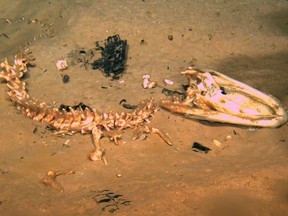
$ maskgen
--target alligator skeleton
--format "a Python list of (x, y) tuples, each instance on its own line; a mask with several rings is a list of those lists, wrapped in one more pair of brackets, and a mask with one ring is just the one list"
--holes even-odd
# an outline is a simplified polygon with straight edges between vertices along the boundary
[[(119, 113), (110, 111), (109, 113), (100, 113), (89, 107), (63, 107), (60, 109), (54, 106), (50, 106), (44, 102), (40, 103), (35, 99), (29, 96), (26, 90), (26, 83), (20, 80), (28, 70), (29, 59), (25, 56), (20, 55), (15, 56), (14, 65), (10, 66), (6, 58), (1, 64), (2, 71), (0, 77), (6, 80), (8, 88), (7, 92), (11, 100), (24, 115), (39, 122), (45, 123), (49, 126), (57, 130), (59, 134), (72, 134), (77, 133), (88, 134), (92, 134), (95, 150), (88, 155), (91, 160), (103, 160), (106, 165), (105, 150), (101, 147), (100, 140), (103, 136), (110, 137), (117, 145), (119, 137), (121, 139), (121, 130), (128, 128), (136, 129), (138, 138), (143, 133), (154, 133), (159, 135), (168, 145), (173, 145), (165, 133), (154, 127), (147, 126), (157, 109), (152, 100), (144, 101), (133, 111), (129, 113)], [(264, 127), (279, 127), (287, 122), (287, 113), (283, 105), (274, 97), (263, 93), (245, 84), (235, 80), (216, 71), (208, 70), (201, 70), (191, 68), (181, 73), (187, 76), (189, 83), (184, 100), (177, 98), (173, 100), (161, 100), (160, 105), (164, 108), (175, 113), (181, 114), (187, 117), (195, 119), (249, 126)]]
[(94, 161), (97, 160), (102, 160), (107, 165), (107, 161), (105, 157), (105, 150), (101, 147), (100, 140), (104, 136), (108, 137), (116, 143), (114, 144), (118, 144), (118, 140), (121, 136), (120, 131), (127, 128), (133, 128), (138, 131), (137, 135), (143, 133), (154, 133), (159, 135), (168, 145), (172, 145), (170, 139), (162, 132), (157, 128), (147, 126), (157, 109), (152, 100), (143, 101), (133, 112), (127, 113), (122, 112), (122, 113), (113, 112), (105, 113), (100, 113), (93, 109), (88, 108), (84, 109), (76, 109), (71, 106), (68, 112), (66, 108), (60, 109), (54, 106), (50, 106), (44, 102), (39, 102), (35, 99), (29, 96), (26, 90), (26, 83), (20, 79), (28, 70), (29, 61), (24, 57), (20, 55), (15, 55), (14, 66), (10, 66), (6, 58), (1, 64), (2, 70), (0, 74), (0, 78), (4, 78), (7, 82), (8, 90), (7, 92), (11, 100), (24, 115), (36, 121), (44, 123), (58, 131), (57, 134), (72, 134), (76, 133), (87, 134), (92, 134), (95, 150), (89, 154), (89, 158)]

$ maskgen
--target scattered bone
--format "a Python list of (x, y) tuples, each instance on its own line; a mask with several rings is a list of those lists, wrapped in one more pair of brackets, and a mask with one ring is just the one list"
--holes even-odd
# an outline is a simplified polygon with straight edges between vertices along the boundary
[(149, 83), (147, 88), (149, 89), (154, 88), (156, 87), (157, 83), (156, 81), (153, 81)]
[(231, 135), (227, 135), (225, 139), (228, 140), (232, 138), (232, 136)]
[(143, 88), (146, 89), (150, 89), (156, 87), (157, 83), (156, 81), (150, 81), (150, 75), (146, 74), (144, 75), (143, 76), (143, 80), (144, 78), (143, 83)]
[(12, 23), (10, 19), (6, 18), (5, 21), (6, 23), (11, 24)]
[(164, 79), (164, 82), (169, 85), (173, 85), (175, 83), (173, 81), (168, 79)]
[(148, 74), (144, 74), (143, 77), (143, 79), (150, 79), (152, 77)]
[(148, 88), (149, 83), (150, 75), (146, 75), (148, 74), (144, 75), (143, 76), (143, 80), (144, 78), (143, 83), (143, 88), (146, 89)]
[(217, 147), (221, 147), (222, 145), (223, 144), (219, 141), (215, 139), (213, 140), (213, 144), (217, 146)]
[(56, 63), (56, 66), (58, 70), (64, 70), (68, 68), (68, 64), (66, 60), (66, 59), (62, 60), (58, 60)]
[(45, 175), (43, 179), (42, 177), (41, 183), (47, 186), (51, 186), (52, 187), (56, 190), (60, 192), (64, 192), (64, 188), (63, 187), (60, 183), (56, 181), (56, 177), (60, 175), (75, 174), (75, 171), (70, 170), (64, 171), (53, 171), (51, 170), (47, 172), (46, 177)]
[(69, 141), (70, 143), (70, 139), (67, 139), (63, 144), (64, 147), (70, 148)]
[(170, 139), (167, 134), (166, 134), (162, 131), (159, 129), (158, 128), (145, 126), (144, 129), (145, 131), (144, 132), (155, 134), (156, 134), (164, 140), (166, 144), (168, 144), (170, 146), (174, 145), (173, 144), (171, 140)]
[(28, 24), (37, 24), (39, 21), (36, 19), (30, 19), (32, 20), (28, 20)]
[(158, 134), (166, 143), (167, 144), (170, 146), (174, 145), (172, 143), (172, 142), (168, 136), (168, 135), (163, 132), (157, 128), (152, 127), (151, 129), (151, 133)]

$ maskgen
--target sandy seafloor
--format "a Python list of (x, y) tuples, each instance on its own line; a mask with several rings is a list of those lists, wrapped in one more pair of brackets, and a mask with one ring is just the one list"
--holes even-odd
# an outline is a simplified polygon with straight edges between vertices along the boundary
[[(26, 80), (30, 95), (48, 103), (76, 104), (82, 102), (102, 112), (115, 111), (127, 111), (118, 104), (122, 98), (135, 105), (142, 100), (152, 97), (158, 102), (165, 97), (161, 92), (163, 86), (179, 91), (187, 81), (179, 72), (190, 65), (213, 69), (275, 96), (288, 106), (288, 0), (202, 0), (154, 1), (150, 0), (96, 1), (87, 0), (73, 1), (1, 0), (0, 5), (0, 59), (7, 57), (11, 60), (14, 54), (29, 41), (29, 47), (36, 59), (37, 66), (30, 71)], [(155, 135), (151, 135), (145, 140), (132, 140), (133, 130), (124, 130), (120, 146), (116, 146), (106, 138), (101, 141), (107, 153), (108, 167), (101, 162), (90, 162), (86, 156), (93, 149), (90, 136), (77, 134), (71, 137), (59, 137), (54, 135), (43, 125), (21, 115), (10, 102), (7, 96), (5, 83), (0, 84), (0, 215), (161, 215), (250, 215), (273, 216), (288, 215), (288, 124), (276, 129), (259, 129), (217, 124), (208, 124), (176, 116), (161, 109), (150, 124), (168, 133), (174, 144), (171, 148)], [(104, 77), (101, 72), (70, 64), (68, 54), (73, 50), (81, 48), (93, 48), (96, 42), (115, 34), (128, 41), (129, 48), (126, 72), (121, 79), (124, 83)], [(39, 183), (48, 170), (70, 170), (75, 170), (75, 175), (58, 176), (57, 180), (66, 188), (63, 194)], [(97, 192), (105, 189), (121, 196), (131, 204), (122, 206), (118, 197), (118, 211), (112, 213), (102, 208), (114, 201), (98, 204), (95, 200)], [(66, 72), (70, 77), (70, 82), (64, 85), (60, 72), (56, 70), (55, 61), (66, 57), (70, 65)], [(141, 88), (143, 74), (150, 74), (153, 79), (158, 81), (159, 87), (149, 90)], [(199, 142), (213, 149), (207, 155), (191, 151), (192, 142)], [(164, 78), (174, 80), (174, 86), (164, 86)], [(222, 143), (221, 148), (213, 144), (214, 138)], [(62, 145), (67, 139), (71, 139), (68, 148)], [(39, 23), (29, 24), (30, 19), (37, 19)], [(168, 40), (168, 35), (173, 35), (173, 40)]]

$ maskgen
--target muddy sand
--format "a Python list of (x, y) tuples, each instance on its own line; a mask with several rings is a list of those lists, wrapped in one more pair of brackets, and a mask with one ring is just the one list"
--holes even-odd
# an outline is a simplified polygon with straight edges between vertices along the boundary
[[(118, 104), (123, 98), (133, 105), (152, 96), (157, 102), (166, 97), (161, 92), (163, 86), (178, 91), (187, 81), (179, 72), (190, 65), (213, 69), (275, 96), (287, 107), (288, 103), (288, 0), (282, 0), (231, 0), (203, 1), (173, 0), (78, 1), (53, 1), (19, 0), (8, 3), (2, 0), (0, 4), (0, 27), (1, 60), (7, 57), (11, 60), (20, 47), (27, 45), (35, 57), (37, 66), (31, 69), (26, 79), (30, 95), (48, 103), (75, 105), (82, 102), (102, 112), (115, 111), (128, 111)], [(116, 146), (106, 138), (102, 139), (108, 161), (107, 167), (101, 162), (90, 162), (86, 156), (93, 148), (90, 136), (78, 134), (64, 137), (55, 136), (43, 125), (21, 115), (7, 98), (6, 86), (3, 82), (0, 87), (0, 146), (0, 215), (174, 215), (262, 215), (288, 215), (288, 124), (276, 129), (259, 129), (195, 121), (178, 116), (160, 109), (150, 124), (165, 131), (173, 142), (173, 146), (167, 146), (157, 135), (150, 135), (144, 140), (132, 140), (133, 130), (125, 130), (120, 145)], [(97, 70), (86, 69), (80, 64), (73, 64), (68, 56), (73, 50), (95, 48), (95, 42), (117, 34), (129, 42), (127, 68), (120, 80), (112, 80)], [(75, 174), (59, 176), (57, 180), (66, 191), (59, 192), (42, 184), (41, 180), (49, 170), (74, 170)], [(56, 61), (66, 57), (70, 67), (64, 72), (70, 76), (70, 81), (64, 84), (60, 73), (55, 66)], [(143, 74), (148, 74), (160, 84), (154, 89), (142, 89)], [(191, 148), (193, 142), (198, 142), (212, 149), (209, 153), (194, 152)], [(174, 86), (168, 86), (162, 81), (166, 78), (174, 81)], [(214, 144), (213, 139), (222, 142), (220, 147)]]

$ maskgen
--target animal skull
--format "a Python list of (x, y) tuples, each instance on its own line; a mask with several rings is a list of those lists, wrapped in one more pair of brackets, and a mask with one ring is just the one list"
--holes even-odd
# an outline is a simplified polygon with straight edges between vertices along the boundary
[(187, 70), (181, 73), (186, 75), (188, 79), (189, 85), (186, 90), (185, 99), (181, 100), (177, 98), (173, 100), (162, 100), (160, 104), (163, 108), (168, 110), (174, 113), (181, 114), (189, 118), (208, 121), (234, 124), (247, 126), (266, 127), (279, 127), (287, 122), (287, 114), (285, 109), (279, 100), (270, 95), (267, 95), (245, 84), (235, 80), (219, 72), (211, 70), (201, 70), (192, 68), (188, 68)]

